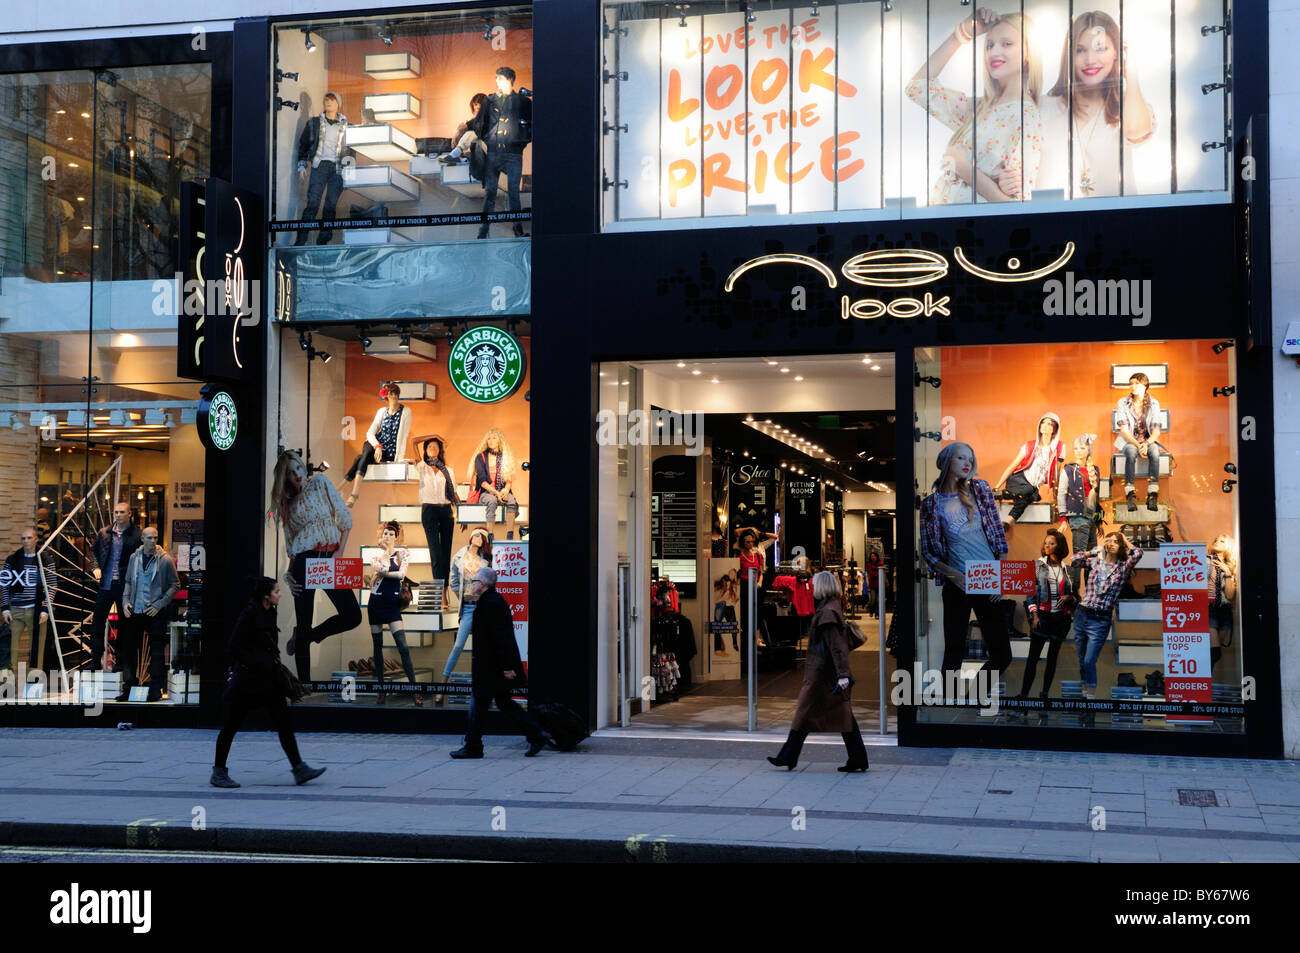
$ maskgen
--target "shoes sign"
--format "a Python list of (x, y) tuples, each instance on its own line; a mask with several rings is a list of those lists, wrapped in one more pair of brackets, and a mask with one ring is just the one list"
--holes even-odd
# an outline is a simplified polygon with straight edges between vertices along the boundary
[(305, 572), (306, 578), (305, 585), (306, 589), (360, 589), (362, 584), (362, 562), (361, 558), (339, 557), (331, 558), (310, 558), (306, 560)]
[[(1160, 546), (1162, 625), (1165, 671), (1165, 693), (1167, 701), (1211, 703), (1212, 697), (1210, 648), (1208, 629), (1209, 569), (1205, 543), (1190, 544), (1164, 544)], [(1213, 723), (1212, 717), (1169, 715), (1168, 721), (1187, 723)]]
[(1036, 590), (1036, 577), (1034, 563), (1030, 561), (1012, 560), (997, 561), (971, 561), (966, 564), (966, 593), (973, 595), (1033, 595)]

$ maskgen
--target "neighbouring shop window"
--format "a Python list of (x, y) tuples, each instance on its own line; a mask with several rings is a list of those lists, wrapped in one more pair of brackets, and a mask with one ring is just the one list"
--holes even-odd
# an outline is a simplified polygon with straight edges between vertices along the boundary
[[(368, 16), (284, 22), (274, 25), (272, 219), (281, 244), (399, 245), (408, 243), (520, 237), (528, 233), (532, 196), (532, 8), (512, 6), (427, 14), (386, 13)], [(294, 228), (294, 222), (317, 222), (318, 228)], [(489, 222), (482, 219), (485, 212), (501, 213)]]
[(924, 207), (989, 204), (1005, 211), (1045, 208), (1043, 203), (1123, 198), (1141, 204), (1191, 192), (1228, 194), (1228, 5), (1220, 0), (1024, 0), (983, 7), (960, 0), (834, 3), (726, 4), (605, 3), (602, 67), (603, 219), (605, 226), (717, 217), (872, 211), (903, 218)]
[(916, 667), (901, 687), (924, 721), (1144, 730), (1243, 731), (1241, 580), (1250, 567), (1239, 546), (1234, 398), (1218, 390), (1234, 378), (1234, 362), (1212, 340), (943, 348), (919, 351), (917, 481), (922, 500), (918, 521), (918, 549), (927, 577), (917, 585)]
[[(478, 568), (493, 568), (498, 574), (497, 590), (509, 604), (522, 661), (529, 659), (530, 429), (528, 367), (531, 339), (528, 322), (458, 326), (450, 337), (444, 327), (401, 330), (353, 326), (302, 331), (279, 328), (279, 366), (271, 398), (278, 411), (276, 435), (287, 465), (299, 461), (320, 503), (308, 528), (296, 517), (268, 522), (266, 573), (274, 577), (314, 575), (303, 598), (287, 592), (279, 607), (281, 642), (296, 638), (291, 664), (315, 690), (303, 704), (462, 707), (468, 704), (473, 647), (470, 585)], [(410, 603), (401, 602), (402, 581), (411, 586)], [(268, 478), (275, 510), (277, 480)], [(403, 573), (404, 579), (377, 576), (378, 572)]]

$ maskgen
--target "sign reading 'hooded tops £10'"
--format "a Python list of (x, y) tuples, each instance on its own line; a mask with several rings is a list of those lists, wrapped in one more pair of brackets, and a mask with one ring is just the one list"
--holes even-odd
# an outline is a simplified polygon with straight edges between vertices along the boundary
[(463, 398), (478, 403), (491, 403), (507, 398), (516, 391), (523, 381), (526, 371), (526, 356), (517, 339), (511, 334), (499, 328), (484, 325), (473, 328), (457, 338), (450, 352), (448, 364), (449, 375), (454, 388)]

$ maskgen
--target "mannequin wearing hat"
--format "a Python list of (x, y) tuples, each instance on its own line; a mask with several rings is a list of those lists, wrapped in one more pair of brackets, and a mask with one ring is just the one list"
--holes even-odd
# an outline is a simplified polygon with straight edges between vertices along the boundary
[(1039, 487), (1045, 484), (1049, 485), (1051, 494), (1055, 496), (1060, 464), (1064, 457), (1063, 445), (1059, 437), (1061, 426), (1059, 417), (1053, 413), (1046, 413), (1039, 419), (1037, 438), (1026, 441), (1004, 471), (996, 486), (997, 491), (1005, 490), (1014, 500), (1012, 509), (1003, 524), (1009, 526), (1017, 521), (1030, 504), (1040, 499)]
[(1006, 617), (1000, 606), (1001, 595), (967, 594), (965, 582), (966, 565), (971, 562), (1001, 560), (1009, 550), (992, 487), (977, 476), (976, 454), (967, 443), (952, 443), (941, 450), (936, 461), (939, 474), (921, 505), (921, 554), (932, 572), (939, 578), (942, 591), (944, 643), (943, 671), (958, 671), (964, 658), (968, 622), (973, 611), (988, 649), (988, 660), (982, 668), (1004, 672), (1012, 658)]
[[(341, 171), (347, 154), (346, 140), (347, 118), (339, 112), (340, 100), (337, 93), (331, 91), (324, 94), (322, 113), (308, 119), (299, 138), (297, 154), (297, 171), (300, 179), (307, 177), (310, 169), (305, 206), (301, 216), (303, 220), (334, 218), (343, 187)], [(317, 235), (317, 245), (328, 244), (332, 237), (332, 229), (324, 228)], [(300, 230), (293, 244), (299, 246), (307, 244), (308, 230)], [(324, 198), (324, 209), (319, 208)]]

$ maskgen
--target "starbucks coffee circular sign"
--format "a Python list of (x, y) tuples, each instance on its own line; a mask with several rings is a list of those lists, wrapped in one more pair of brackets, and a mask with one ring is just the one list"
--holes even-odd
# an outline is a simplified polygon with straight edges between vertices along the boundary
[(512, 334), (493, 326), (478, 326), (461, 335), (451, 349), (448, 365), (452, 385), (461, 396), (476, 403), (491, 403), (507, 398), (516, 391), (524, 379), (526, 368), (526, 357), (518, 341)]
[(230, 449), (236, 440), (238, 429), (238, 412), (233, 397), (224, 391), (219, 391), (213, 395), (206, 411), (206, 428), (209, 444), (217, 450), (225, 451)]

